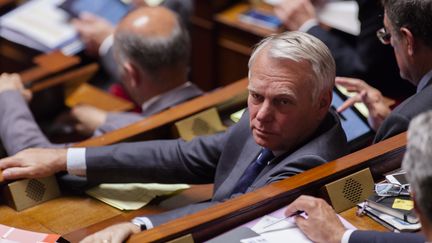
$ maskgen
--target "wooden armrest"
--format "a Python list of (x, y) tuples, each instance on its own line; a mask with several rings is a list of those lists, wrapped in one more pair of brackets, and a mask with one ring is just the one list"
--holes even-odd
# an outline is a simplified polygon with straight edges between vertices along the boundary
[(34, 58), (35, 67), (31, 68), (20, 73), (21, 78), (24, 84), (28, 84), (34, 82), (34, 81), (44, 77), (66, 69), (80, 63), (80, 58), (76, 56), (66, 56), (60, 52), (56, 51), (51, 53), (38, 56)]

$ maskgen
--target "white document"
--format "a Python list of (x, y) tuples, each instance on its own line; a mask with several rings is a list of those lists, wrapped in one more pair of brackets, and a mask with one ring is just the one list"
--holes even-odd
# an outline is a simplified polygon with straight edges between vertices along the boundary
[(169, 195), (177, 191), (189, 188), (189, 185), (183, 184), (164, 184), (150, 183), (146, 184), (138, 183), (128, 183), (126, 184), (101, 184), (97, 186), (86, 191), (87, 194), (95, 198), (121, 210), (135, 210), (140, 208), (148, 204), (151, 200), (157, 196)]
[(345, 32), (354, 35), (359, 35), (360, 31), (360, 23), (358, 19), (358, 5), (356, 1), (336, 1), (325, 4), (323, 8), (319, 9), (317, 13), (319, 21), (331, 27)]
[(69, 14), (56, 7), (65, 0), (31, 0), (5, 15), (0, 18), (0, 35), (4, 38), (17, 43), (25, 45), (43, 52), (47, 52), (58, 49), (62, 50), (67, 54), (71, 54), (75, 53), (83, 48), (83, 44), (79, 40), (77, 32), (69, 22)]

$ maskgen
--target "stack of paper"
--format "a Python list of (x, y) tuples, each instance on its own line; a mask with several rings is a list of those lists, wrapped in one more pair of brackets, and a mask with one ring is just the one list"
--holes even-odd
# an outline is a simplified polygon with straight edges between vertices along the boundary
[(112, 206), (121, 210), (136, 210), (148, 204), (151, 200), (157, 196), (169, 195), (177, 191), (189, 188), (189, 186), (185, 184), (163, 184), (151, 183), (147, 184), (135, 183), (131, 183), (127, 184), (102, 184), (86, 191), (87, 194), (91, 196)]
[(69, 15), (64, 11), (56, 7), (64, 1), (62, 0), (31, 0), (5, 15), (0, 18), (0, 36), (13, 42), (15, 42), (43, 52), (49, 52), (53, 50), (59, 50), (68, 55), (76, 53), (83, 49), (83, 45), (78, 36), (77, 32), (69, 22)]

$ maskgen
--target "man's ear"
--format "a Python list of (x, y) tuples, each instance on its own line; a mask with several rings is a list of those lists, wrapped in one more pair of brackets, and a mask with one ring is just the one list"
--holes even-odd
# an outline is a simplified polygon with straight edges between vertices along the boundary
[(322, 92), (319, 98), (318, 103), (318, 114), (320, 114), (316, 117), (320, 120), (323, 119), (327, 113), (329, 108), (331, 104), (332, 98), (332, 90), (328, 90), (330, 91), (326, 91)]
[(400, 27), (400, 32), (403, 37), (405, 45), (405, 47), (407, 51), (407, 53), (411, 56), (413, 55), (416, 49), (414, 36), (413, 36), (412, 32), (408, 29), (404, 27), (402, 27), (401, 29)]
[(123, 63), (124, 75), (124, 82), (128, 82), (128, 85), (131, 87), (137, 87), (139, 84), (140, 76), (138, 68), (132, 63), (130, 62), (125, 62)]

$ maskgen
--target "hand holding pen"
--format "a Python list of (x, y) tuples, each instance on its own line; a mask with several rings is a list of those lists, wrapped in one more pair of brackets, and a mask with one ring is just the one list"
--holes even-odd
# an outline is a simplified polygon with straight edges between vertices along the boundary
[[(332, 207), (322, 199), (309, 196), (301, 196), (289, 205), (288, 204), (285, 214), (288, 217), (294, 217), (295, 223), (309, 239), (315, 242), (337, 242), (339, 243), (345, 231), (345, 228), (339, 219)], [(302, 210), (308, 217), (297, 216)]]

